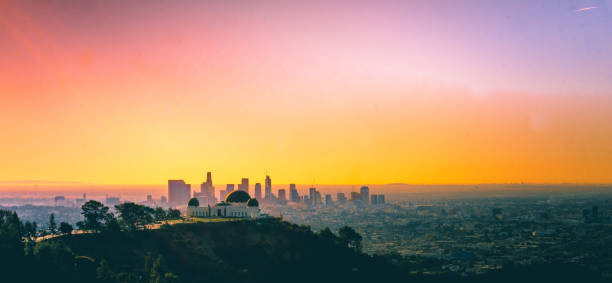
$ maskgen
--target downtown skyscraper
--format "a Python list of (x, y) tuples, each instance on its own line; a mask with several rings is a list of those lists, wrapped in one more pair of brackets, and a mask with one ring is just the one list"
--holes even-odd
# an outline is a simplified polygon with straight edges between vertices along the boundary
[(271, 199), (273, 198), (272, 193), (272, 188), (270, 176), (267, 175), (265, 181), (265, 199)]

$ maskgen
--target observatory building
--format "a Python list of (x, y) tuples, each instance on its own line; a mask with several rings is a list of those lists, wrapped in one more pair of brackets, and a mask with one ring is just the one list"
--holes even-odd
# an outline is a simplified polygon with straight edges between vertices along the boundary
[(227, 195), (225, 200), (213, 206), (200, 207), (198, 199), (194, 198), (190, 199), (186, 211), (186, 216), (191, 217), (218, 217), (241, 218), (256, 218), (260, 216), (259, 204), (257, 200), (250, 197), (250, 196), (247, 192), (240, 190), (236, 190)]

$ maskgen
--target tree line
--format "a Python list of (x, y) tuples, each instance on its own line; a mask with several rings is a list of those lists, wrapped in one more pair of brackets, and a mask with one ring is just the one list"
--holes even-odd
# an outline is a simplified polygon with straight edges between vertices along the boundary
[(101, 202), (90, 200), (83, 205), (81, 213), (85, 219), (76, 223), (79, 230), (96, 232), (109, 231), (115, 231), (124, 230), (133, 231), (141, 229), (146, 229), (147, 225), (157, 222), (172, 220), (181, 219), (181, 214), (179, 210), (170, 208), (167, 211), (160, 207), (154, 208), (129, 202), (122, 203), (114, 207), (118, 215), (117, 216), (113, 213), (109, 211), (109, 207), (104, 206)]
[[(132, 231), (144, 229), (149, 225), (158, 222), (181, 219), (181, 214), (179, 210), (170, 208), (166, 210), (160, 207), (153, 208), (137, 204), (131, 202), (127, 202), (114, 206), (116, 214), (110, 211), (110, 208), (95, 200), (91, 200), (82, 205), (81, 212), (83, 216), (83, 220), (76, 223), (77, 229), (89, 232), (118, 231), (123, 230)], [(38, 223), (34, 221), (28, 221), (22, 222), (17, 216), (16, 212), (5, 210), (0, 210), (0, 241), (13, 237), (23, 242), (32, 242), (41, 237), (60, 235), (71, 235), (75, 228), (70, 223), (64, 222), (57, 223), (55, 219), (55, 214), (51, 213), (46, 227), (40, 227)]]

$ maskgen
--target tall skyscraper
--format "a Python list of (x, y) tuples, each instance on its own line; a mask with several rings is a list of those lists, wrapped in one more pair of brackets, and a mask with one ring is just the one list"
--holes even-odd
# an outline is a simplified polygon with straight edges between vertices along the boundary
[(369, 204), (370, 196), (369, 189), (370, 188), (366, 186), (362, 186), (360, 189), (360, 195), (362, 204), (367, 205)]
[(316, 188), (312, 187), (310, 188), (309, 189), (309, 197), (313, 204), (314, 206), (314, 200), (316, 192)]
[(212, 205), (216, 203), (215, 190), (213, 185), (212, 180), (211, 172), (207, 172), (206, 181), (202, 183), (200, 187), (201, 189), (199, 193), (194, 193), (194, 197), (198, 198), (199, 202), (200, 200), (200, 205), (204, 206), (208, 205)]
[(272, 199), (272, 191), (271, 180), (269, 176), (267, 174), (265, 181), (265, 199)]
[(325, 205), (328, 206), (333, 206), (333, 202), (331, 194), (326, 194), (325, 197)]
[(361, 199), (360, 194), (359, 192), (351, 192), (351, 196), (350, 198), (351, 202), (356, 203), (356, 204), (360, 202)]
[(262, 200), (262, 194), (261, 187), (261, 183), (256, 183), (254, 189), (254, 191), (255, 199), (260, 200)]
[(340, 204), (342, 204), (342, 205), (346, 203), (347, 199), (344, 193), (337, 193), (336, 201)]
[(284, 189), (279, 189), (278, 192), (278, 199), (282, 202), (286, 202), (286, 190)]
[(227, 184), (226, 187), (226, 193), (228, 194), (233, 191), (235, 190), (235, 185), (233, 184)]
[(373, 205), (381, 205), (385, 204), (385, 196), (382, 194), (378, 195), (372, 194), (371, 196), (371, 200), (370, 204)]
[(314, 199), (312, 201), (313, 205), (316, 206), (321, 206), (322, 204), (322, 200), (321, 193), (319, 191), (315, 191), (314, 195)]
[(223, 201), (224, 201), (229, 192), (226, 190), (221, 190), (220, 193), (220, 200)]
[(241, 182), (242, 183), (238, 185), (238, 190), (240, 190), (244, 191), (248, 193), (249, 191), (249, 182), (248, 178), (242, 178)]
[(182, 180), (168, 180), (168, 198), (169, 204), (173, 206), (182, 205), (186, 205), (189, 200), (191, 196), (191, 185), (186, 183)]
[(295, 184), (290, 184), (290, 198), (291, 202), (299, 202), (299, 195)]

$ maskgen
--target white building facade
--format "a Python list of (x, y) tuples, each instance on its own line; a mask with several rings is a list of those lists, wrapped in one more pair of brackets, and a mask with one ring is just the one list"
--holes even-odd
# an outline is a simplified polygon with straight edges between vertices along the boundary
[(224, 201), (213, 206), (200, 207), (197, 199), (190, 200), (185, 213), (187, 217), (217, 217), (240, 218), (256, 218), (260, 216), (260, 210), (258, 202), (256, 199), (252, 199), (248, 193), (243, 191), (238, 190), (230, 193)]

